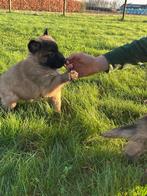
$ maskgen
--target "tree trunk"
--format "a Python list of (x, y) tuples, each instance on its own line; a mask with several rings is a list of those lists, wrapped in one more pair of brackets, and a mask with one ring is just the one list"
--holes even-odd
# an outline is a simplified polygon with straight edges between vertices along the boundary
[(123, 14), (121, 20), (123, 21), (125, 16), (125, 12), (127, 3), (127, 0), (125, 0), (123, 11)]
[(9, 0), (9, 12), (11, 12), (12, 8), (12, 4), (11, 0)]
[(67, 0), (63, 0), (63, 16), (67, 15), (66, 14), (67, 2)]

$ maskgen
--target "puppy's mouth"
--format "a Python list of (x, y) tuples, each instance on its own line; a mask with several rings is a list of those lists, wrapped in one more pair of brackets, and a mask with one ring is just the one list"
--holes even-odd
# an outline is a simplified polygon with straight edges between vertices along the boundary
[(43, 62), (42, 65), (45, 66), (49, 67), (53, 69), (58, 69), (64, 66), (66, 62), (66, 60), (64, 56), (60, 53), (55, 53), (55, 54), (48, 56), (47, 60), (45, 61), (47, 62)]

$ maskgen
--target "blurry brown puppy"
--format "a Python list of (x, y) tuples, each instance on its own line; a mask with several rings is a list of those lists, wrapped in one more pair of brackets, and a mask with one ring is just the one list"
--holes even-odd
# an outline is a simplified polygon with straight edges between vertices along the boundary
[(66, 83), (70, 81), (78, 78), (78, 74), (76, 71), (72, 71), (61, 74), (58, 73), (57, 69), (61, 68), (65, 63), (65, 59), (63, 55), (59, 52), (58, 47), (54, 39), (50, 36), (48, 34), (47, 30), (45, 30), (44, 34), (35, 40), (31, 40), (28, 44), (29, 53), (28, 57), (24, 60), (13, 66), (7, 71), (0, 76), (0, 95), (1, 103), (5, 108), (10, 109), (14, 108), (19, 100), (29, 100), (36, 99), (40, 97), (50, 97), (51, 100), (56, 112), (61, 112), (61, 87)]

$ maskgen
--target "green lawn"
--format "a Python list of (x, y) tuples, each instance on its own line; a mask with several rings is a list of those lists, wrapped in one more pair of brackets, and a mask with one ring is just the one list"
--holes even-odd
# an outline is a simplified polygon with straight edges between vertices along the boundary
[[(145, 84), (145, 68), (143, 67), (130, 65), (120, 71), (115, 71), (108, 74), (104, 73), (95, 75), (89, 78), (81, 79), (66, 86), (63, 91), (62, 102), (62, 113), (60, 116), (54, 113), (46, 101), (41, 100), (31, 103), (20, 103), (15, 111), (9, 112), (0, 109), (0, 195), (5, 196), (33, 196), (56, 196), (60, 195), (67, 196), (120, 196), (124, 195), (143, 196), (147, 195), (147, 187), (140, 187), (140, 178), (143, 173), (143, 169), (147, 167), (147, 156), (144, 156), (134, 164), (129, 164), (122, 154), (123, 146), (126, 142), (125, 140), (107, 140), (99, 136), (101, 132), (116, 126), (123, 125), (132, 122), (146, 113), (147, 109), (143, 104), (143, 100), (147, 97), (147, 92)], [(37, 14), (5, 13), (0, 11), (0, 72), (7, 70), (7, 68), (26, 57), (27, 53), (27, 44), (30, 38), (34, 38), (42, 33), (44, 28), (48, 27), (50, 33), (57, 41), (62, 52), (67, 56), (74, 52), (81, 51), (86, 52), (95, 56), (107, 52), (113, 48), (147, 35), (147, 17), (127, 16), (125, 22), (119, 21), (120, 16), (104, 15), (93, 15), (77, 14), (69, 15), (65, 18), (58, 14)]]

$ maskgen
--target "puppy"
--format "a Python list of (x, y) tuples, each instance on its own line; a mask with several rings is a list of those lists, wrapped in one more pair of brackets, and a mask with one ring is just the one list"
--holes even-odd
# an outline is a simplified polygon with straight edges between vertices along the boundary
[(49, 97), (51, 100), (53, 105), (56, 112), (61, 112), (61, 89), (64, 84), (70, 81), (78, 78), (78, 75), (76, 71), (72, 71), (61, 74), (58, 73), (57, 69), (61, 68), (65, 63), (65, 59), (63, 55), (59, 50), (57, 44), (53, 38), (49, 36), (47, 30), (45, 30), (44, 34), (38, 38), (30, 41), (28, 44), (29, 53), (28, 57), (24, 60), (13, 66), (7, 71), (0, 76), (0, 97), (2, 106), (9, 109), (13, 109), (16, 105), (19, 100), (29, 100), (36, 99), (40, 97)]

